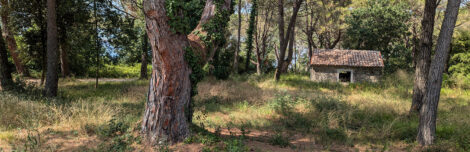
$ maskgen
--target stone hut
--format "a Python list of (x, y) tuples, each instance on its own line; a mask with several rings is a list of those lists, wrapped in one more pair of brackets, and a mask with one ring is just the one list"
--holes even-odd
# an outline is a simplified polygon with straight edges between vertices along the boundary
[(383, 59), (379, 51), (362, 50), (346, 50), (333, 49), (329, 50), (317, 50), (313, 51), (310, 62), (311, 64), (309, 68), (310, 72), (310, 79), (313, 81), (322, 82), (326, 81), (335, 82), (377, 82), (381, 76), (382, 72), (384, 66)]

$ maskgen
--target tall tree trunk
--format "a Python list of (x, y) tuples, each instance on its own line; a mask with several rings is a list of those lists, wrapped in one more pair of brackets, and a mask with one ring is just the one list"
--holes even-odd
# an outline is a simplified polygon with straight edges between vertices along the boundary
[(184, 59), (185, 48), (189, 46), (186, 35), (176, 34), (171, 31), (165, 9), (164, 0), (146, 0), (144, 4), (144, 11), (146, 15), (146, 20), (148, 35), (152, 47), (153, 55), (152, 62), (153, 66), (147, 103), (142, 126), (142, 132), (150, 144), (163, 143), (176, 143), (181, 141), (185, 138), (189, 136), (189, 125), (184, 111), (188, 106), (191, 95), (190, 96), (191, 86), (189, 76), (191, 71)]
[(313, 40), (313, 29), (315, 28), (313, 22), (313, 16), (309, 11), (309, 6), (307, 3), (306, 8), (307, 13), (305, 17), (306, 17), (306, 21), (305, 25), (306, 28), (304, 32), (306, 34), (308, 46), (308, 59), (309, 59), (307, 63), (307, 71), (310, 67), (311, 63), (311, 57), (313, 52), (313, 48), (316, 47)]
[(3, 90), (5, 90), (9, 88), (12, 82), (12, 78), (10, 69), (8, 65), (8, 62), (7, 51), (5, 47), (5, 43), (3, 39), (4, 38), (0, 38), (0, 91)]
[(294, 26), (290, 37), (290, 41), (288, 41), (288, 48), (287, 57), (283, 62), (283, 64), (282, 68), (281, 73), (286, 73), (288, 72), (288, 68), (291, 63), (293, 59), (294, 52), (295, 36), (295, 26)]
[(96, 0), (94, 0), (93, 9), (94, 7), (94, 15), (95, 33), (95, 45), (96, 63), (95, 80), (95, 89), (97, 89), (98, 88), (100, 75), (99, 76), (100, 68), (100, 54), (101, 50), (100, 45), (99, 30), (98, 23), (97, 6)]
[[(291, 40), (292, 32), (294, 29), (295, 24), (296, 20), (300, 7), (303, 2), (303, 0), (296, 0), (294, 6), (293, 10), (293, 14), (289, 22), (289, 24), (286, 32), (285, 30), (284, 19), (284, 0), (278, 0), (278, 9), (279, 13), (278, 20), (278, 25), (280, 44), (279, 50), (278, 65), (275, 74), (275, 80), (279, 82), (281, 74), (286, 64), (288, 65), (285, 61), (286, 50), (289, 43), (289, 40)], [(284, 34), (287, 33), (287, 35)]]
[(432, 40), (435, 20), (435, 16), (437, 4), (436, 0), (426, 0), (424, 14), (422, 22), (422, 32), (420, 42), (420, 49), (416, 49), (415, 60), (416, 65), (415, 70), (415, 75), (413, 93), (412, 105), (410, 109), (410, 113), (418, 113), (421, 106), (425, 91), (425, 86), (427, 81), (427, 77), (429, 72), (429, 68), (431, 60), (431, 51), (433, 46), (433, 42)]
[(297, 66), (298, 56), (298, 52), (297, 47), (295, 42), (293, 47), (294, 51), (294, 65), (293, 72), (296, 73), (297, 71)]
[[(261, 67), (262, 61), (261, 56), (262, 56), (261, 52), (260, 48), (261, 50), (258, 38), (259, 34), (257, 29), (254, 34), (255, 36), (255, 37), (256, 53), (255, 51), (256, 55), (256, 73), (257, 75), (261, 75)], [(258, 22), (258, 18), (257, 17), (256, 22)]]
[[(189, 108), (191, 96), (191, 83), (190, 78), (191, 70), (184, 58), (186, 48), (192, 46), (195, 51), (200, 54), (202, 59), (208, 60), (206, 51), (198, 35), (192, 34), (188, 36), (173, 32), (168, 24), (168, 19), (165, 8), (165, 0), (144, 0), (143, 6), (147, 28), (147, 32), (153, 53), (152, 66), (152, 73), (147, 102), (142, 124), (142, 133), (147, 144), (153, 145), (166, 143), (173, 144), (181, 141), (189, 136), (189, 124), (186, 117), (185, 110)], [(216, 5), (213, 0), (207, 0), (205, 8), (198, 26), (195, 30), (200, 30), (203, 24), (207, 23), (215, 14), (215, 10)], [(229, 9), (231, 0), (225, 0), (225, 4), (222, 9)]]
[(308, 59), (309, 59), (307, 63), (307, 69), (310, 67), (311, 63), (311, 59), (313, 51), (313, 38), (309, 36), (307, 37), (308, 47)]
[[(44, 21), (45, 20), (42, 13), (42, 7), (37, 7), (36, 6), (38, 15), (37, 13), (35, 16), (37, 16), (38, 20), (39, 23), (43, 23), (45, 22), (45, 24), (40, 24), (41, 42), (41, 58), (40, 56), (41, 62), (41, 78), (40, 85), (43, 86), (46, 78), (47, 62), (47, 21)], [(42, 0), (36, 0), (36, 4), (39, 6), (43, 5), (42, 4)]]
[(62, 77), (69, 77), (70, 75), (70, 71), (68, 57), (67, 53), (69, 49), (70, 48), (68, 43), (67, 43), (65, 39), (60, 44), (60, 55), (61, 71)]
[(3, 27), (2, 28), (2, 35), (6, 42), (14, 63), (15, 63), (15, 66), (18, 73), (24, 76), (29, 76), (29, 72), (25, 68), (23, 64), (21, 59), (19, 57), (17, 51), (17, 45), (14, 37), (10, 27), (9, 26), (9, 16), (10, 10), (8, 0), (1, 0), (0, 2), (2, 7), (1, 12), (1, 19)]
[(251, 60), (251, 54), (253, 50), (253, 38), (255, 33), (256, 35), (256, 25), (257, 9), (257, 0), (253, 0), (252, 2), (252, 6), (250, 14), (249, 22), (249, 26), (247, 32), (247, 43), (246, 41), (247, 46), (247, 50), (245, 66), (245, 72), (247, 72), (249, 71), (249, 67)]
[(441, 31), (438, 38), (435, 54), (431, 64), (430, 71), (428, 75), (428, 80), (426, 83), (426, 87), (424, 97), (423, 104), (420, 110), (420, 115), (418, 133), (417, 139), (420, 144), (424, 146), (433, 144), (434, 143), (436, 127), (436, 121), (441, 88), (442, 84), (442, 78), (444, 70), (447, 57), (449, 55), (450, 45), (456, 22), (459, 10), (460, 0), (449, 0), (447, 6), (445, 13), (444, 19), (442, 24)]
[(284, 0), (278, 0), (278, 8), (277, 8), (279, 13), (278, 18), (278, 27), (279, 33), (278, 31), (280, 44), (279, 50), (278, 61), (277, 67), (275, 73), (275, 80), (278, 81), (280, 80), (281, 73), (283, 64), (284, 64), (285, 49), (283, 48), (286, 46), (284, 30)]
[(45, 96), (52, 97), (53, 97), (57, 96), (58, 82), (58, 36), (56, 20), (56, 1), (54, 0), (47, 0), (47, 72), (45, 90)]
[(148, 79), (147, 70), (148, 47), (148, 38), (147, 33), (145, 33), (142, 38), (142, 47), (141, 64), (140, 79)]
[(40, 85), (43, 86), (46, 79), (47, 62), (47, 49), (44, 49), (46, 46), (45, 44), (43, 47), (41, 61), (42, 59), (41, 64), (42, 62), (41, 67), (42, 65), (41, 69), (42, 67), (41, 76)]
[(238, 73), (238, 63), (240, 48), (241, 40), (240, 42), (241, 38), (241, 32), (242, 20), (241, 11), (242, 3), (241, 5), (242, 1), (240, 0), (238, 2), (238, 28), (237, 35), (238, 33), (237, 42), (237, 48), (235, 52), (234, 59), (233, 69), (235, 73)]

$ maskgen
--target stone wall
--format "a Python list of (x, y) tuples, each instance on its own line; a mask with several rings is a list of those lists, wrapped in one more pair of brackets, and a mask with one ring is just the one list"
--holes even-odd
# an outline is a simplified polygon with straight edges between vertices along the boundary
[(344, 70), (348, 71), (352, 71), (352, 76), (353, 82), (377, 82), (380, 78), (382, 72), (382, 68), (369, 68), (347, 67), (338, 67), (318, 66), (314, 66), (310, 68), (310, 78), (312, 81), (321, 82), (337, 82), (338, 80), (338, 72)]

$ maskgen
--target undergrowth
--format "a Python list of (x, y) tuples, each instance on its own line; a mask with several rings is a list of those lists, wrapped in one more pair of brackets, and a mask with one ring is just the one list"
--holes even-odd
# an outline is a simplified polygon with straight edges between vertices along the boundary
[[(372, 151), (414, 151), (418, 149), (415, 139), (417, 132), (418, 116), (408, 115), (412, 93), (412, 77), (404, 72), (384, 77), (379, 83), (356, 83), (347, 85), (332, 83), (317, 83), (309, 81), (308, 75), (283, 75), (278, 83), (272, 80), (272, 74), (264, 76), (246, 75), (231, 76), (227, 81), (208, 77), (198, 84), (198, 95), (194, 97), (195, 103), (193, 122), (191, 129), (192, 136), (186, 139), (183, 143), (201, 145), (201, 151), (250, 151), (258, 149), (262, 151), (265, 145), (302, 151), (316, 151), (320, 149), (307, 149), (295, 143), (301, 136), (311, 141), (310, 145), (316, 145), (323, 150), (339, 147), (344, 149), (353, 150), (358, 147)], [(101, 83), (98, 89), (93, 88), (93, 82), (81, 82), (76, 79), (60, 80), (59, 98), (45, 98), (38, 94), (41, 90), (23, 83), (23, 89), (0, 93), (0, 144), (8, 144), (0, 147), (5, 151), (21, 150), (56, 151), (64, 150), (60, 141), (79, 143), (84, 139), (92, 141), (90, 145), (83, 145), (71, 150), (80, 151), (140, 151), (143, 145), (139, 134), (141, 117), (144, 108), (148, 81), (111, 82)], [(470, 151), (470, 123), (468, 111), (470, 111), (470, 91), (462, 88), (444, 87), (442, 91), (441, 100), (439, 106), (436, 135), (436, 144), (423, 151)], [(174, 151), (175, 147), (169, 145), (159, 147), (158, 151)], [(250, 147), (251, 140), (266, 144), (256, 148)]]

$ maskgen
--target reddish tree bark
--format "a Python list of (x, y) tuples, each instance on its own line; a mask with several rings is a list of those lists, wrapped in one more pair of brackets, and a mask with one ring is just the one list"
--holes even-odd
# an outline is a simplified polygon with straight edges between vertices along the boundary
[[(181, 141), (189, 136), (189, 124), (186, 117), (185, 111), (189, 106), (191, 95), (191, 84), (189, 76), (192, 72), (185, 60), (184, 61), (185, 48), (192, 46), (194, 50), (198, 52), (204, 61), (210, 60), (211, 52), (207, 53), (204, 45), (198, 36), (192, 33), (188, 36), (172, 32), (168, 23), (168, 18), (166, 15), (165, 4), (165, 0), (145, 0), (143, 6), (147, 28), (147, 32), (153, 52), (152, 66), (153, 66), (147, 102), (142, 124), (142, 133), (147, 144), (154, 145), (166, 143), (173, 144)], [(200, 30), (203, 24), (207, 23), (215, 14), (215, 3), (211, 0), (207, 0), (206, 5), (199, 23), (195, 30)], [(223, 9), (230, 9), (230, 0), (226, 0)], [(199, 32), (204, 34), (204, 31)]]
[(444, 18), (441, 29), (436, 46), (436, 52), (430, 66), (430, 71), (428, 75), (428, 79), (423, 100), (423, 104), (420, 110), (420, 115), (418, 133), (417, 139), (420, 144), (424, 146), (430, 145), (434, 143), (435, 138), (436, 126), (436, 121), (441, 88), (442, 84), (442, 78), (445, 66), (446, 60), (449, 54), (450, 46), (451, 41), (459, 11), (460, 4), (460, 0), (449, 0), (447, 6), (445, 13)]
[(8, 47), (8, 49), (15, 64), (16, 69), (18, 73), (23, 75), (24, 76), (29, 76), (29, 73), (25, 68), (23, 64), (21, 59), (19, 57), (17, 51), (17, 45), (14, 37), (9, 26), (9, 19), (10, 21), (9, 14), (10, 12), (8, 0), (1, 0), (0, 2), (2, 7), (1, 14), (2, 26), (3, 24), (2, 31), (2, 35), (6, 42)]
[(410, 113), (418, 113), (420, 108), (422, 104), (423, 97), (425, 92), (425, 87), (429, 71), (429, 67), (431, 62), (431, 52), (433, 45), (433, 40), (432, 42), (434, 28), (436, 8), (437, 4), (436, 0), (426, 0), (424, 14), (422, 22), (421, 21), (422, 27), (422, 31), (419, 49), (416, 50), (415, 55), (415, 61), (416, 65), (415, 70), (414, 86), (413, 91), (412, 105), (410, 109)]

